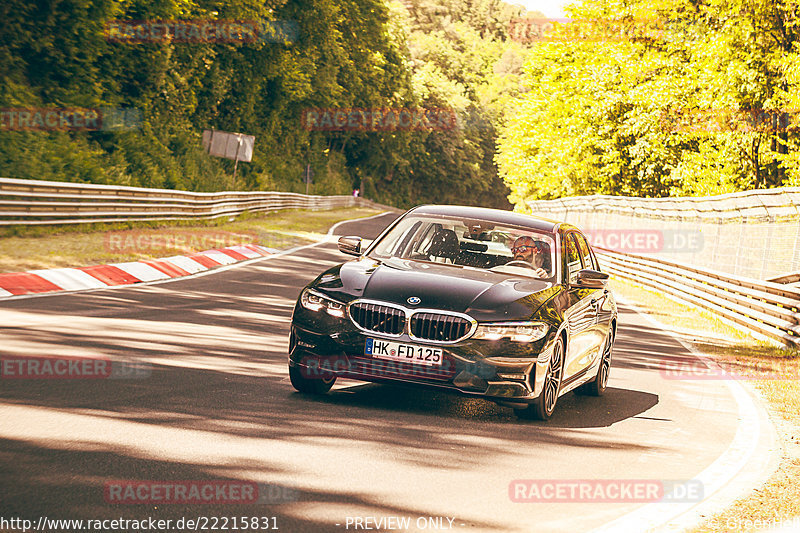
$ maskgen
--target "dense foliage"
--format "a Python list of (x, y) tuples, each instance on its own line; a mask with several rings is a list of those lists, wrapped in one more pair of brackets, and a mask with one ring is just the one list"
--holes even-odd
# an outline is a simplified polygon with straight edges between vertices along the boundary
[[(523, 77), (529, 90), (521, 96), (500, 138), (497, 159), (501, 172), (512, 190), (511, 200), (521, 208), (525, 200), (594, 193), (644, 196), (703, 195), (800, 184), (800, 4), (795, 0), (590, 0), (574, 10), (574, 20), (598, 31), (577, 32), (566, 24), (555, 27), (546, 39), (533, 44)], [(613, 34), (610, 21), (627, 30)]]
[[(247, 189), (304, 191), (303, 170), (309, 163), (314, 177), (311, 193), (344, 195), (361, 186), (370, 198), (403, 205), (427, 202), (457, 202), (505, 206), (508, 192), (494, 164), (497, 99), (514, 91), (496, 87), (522, 65), (505, 53), (518, 44), (505, 42), (507, 21), (520, 10), (493, 0), (386, 3), (382, 0), (40, 0), (32, 2), (9, 0), (0, 4), (0, 109), (34, 108), (113, 107), (141, 109), (142, 127), (131, 131), (0, 131), (0, 172), (1, 176), (200, 190)], [(107, 38), (106, 24), (123, 20), (203, 20), (290, 21), (296, 25), (297, 37), (274, 42), (116, 42)], [(357, 108), (447, 107), (459, 114), (459, 127), (445, 130), (315, 131), (302, 126), (303, 112), (313, 108)], [(210, 157), (201, 150), (202, 130), (211, 128), (256, 136), (254, 161), (239, 165), (236, 183), (232, 181), (233, 161)]]
[[(313, 194), (345, 194), (358, 187), (370, 198), (402, 206), (428, 202), (509, 206), (507, 198), (521, 208), (526, 200), (595, 193), (649, 196), (713, 194), (760, 187), (800, 184), (800, 101), (799, 0), (586, 0), (573, 10), (574, 21), (520, 43), (520, 19), (538, 16), (498, 0), (38, 0), (7, 0), (0, 4), (0, 110), (36, 108), (132, 108), (141, 110), (141, 127), (128, 131), (11, 131), (0, 123), (0, 176), (200, 190), (305, 190), (302, 175), (308, 164), (313, 172)], [(107, 37), (108, 22), (125, 20), (244, 21), (289, 21), (297, 31), (291, 38), (240, 42), (119, 42)], [(308, 110), (354, 109), (446, 109), (455, 113), (455, 128), (310, 129), (303, 119)], [(204, 128), (240, 132), (256, 136), (254, 161), (239, 165), (236, 183), (232, 180), (233, 161), (207, 156), (200, 144)]]

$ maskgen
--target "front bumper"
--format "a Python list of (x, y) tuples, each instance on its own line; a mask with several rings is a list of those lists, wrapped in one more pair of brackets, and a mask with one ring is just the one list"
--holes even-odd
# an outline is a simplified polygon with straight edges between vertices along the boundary
[[(530, 343), (513, 342), (509, 340), (493, 341), (467, 339), (456, 344), (430, 344), (407, 338), (383, 337), (379, 334), (365, 333), (353, 327), (330, 328), (318, 322), (308, 323), (299, 320), (296, 313), (292, 324), (289, 359), (289, 365), (298, 368), (303, 375), (311, 379), (327, 378), (334, 376), (374, 382), (389, 382), (423, 386), (454, 391), (465, 395), (481, 397), (511, 406), (524, 406), (536, 400), (540, 395), (555, 336), (551, 334), (540, 340)], [(367, 337), (443, 349), (444, 356), (441, 366), (433, 367), (377, 358), (364, 354)]]

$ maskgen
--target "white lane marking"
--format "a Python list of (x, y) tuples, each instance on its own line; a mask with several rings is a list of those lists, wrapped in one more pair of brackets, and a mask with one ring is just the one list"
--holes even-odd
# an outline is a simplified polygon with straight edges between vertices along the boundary
[(261, 251), (266, 255), (278, 253), (281, 251), (279, 250), (274, 248), (270, 248), (255, 244), (249, 244), (251, 245), (247, 245), (251, 248), (255, 248)]
[[(147, 282), (167, 279), (171, 279), (171, 277), (149, 265), (143, 263), (133, 262), (128, 262), (126, 263), (117, 263), (110, 265), (119, 268), (135, 278), (143, 282)], [(122, 288), (123, 285), (117, 286)]]
[[(388, 211), (371, 216), (341, 221), (333, 225), (322, 240), (312, 243), (281, 251), (275, 249), (259, 247), (272, 253), (268, 256), (245, 260), (185, 276), (177, 278), (172, 278), (144, 264), (136, 263), (124, 263), (110, 265), (116, 266), (143, 282), (135, 284), (136, 287), (165, 284), (170, 282), (206, 276), (226, 271), (230, 269), (248, 265), (257, 262), (284, 256), (309, 248), (330, 242), (334, 230), (344, 223), (367, 220), (396, 213)], [(143, 280), (125, 268), (119, 265), (140, 265), (158, 273), (161, 277), (151, 280)], [(50, 296), (58, 293), (57, 292), (19, 295), (11, 295), (8, 300), (24, 299)], [(131, 288), (132, 284), (105, 287), (101, 289), (88, 289), (80, 292), (91, 292), (95, 290), (103, 290), (125, 288)]]
[(334, 234), (333, 232), (337, 230), (340, 225), (351, 222), (370, 220), (376, 218), (392, 214), (397, 214), (392, 212), (387, 211), (387, 212), (380, 213), (372, 216), (355, 219), (341, 221), (333, 225), (328, 231), (326, 235), (329, 236), (333, 236)]
[[(644, 531), (683, 531), (697, 525), (708, 518), (725, 509), (746, 492), (763, 484), (777, 468), (775, 431), (763, 406), (735, 380), (726, 380), (725, 382), (736, 402), (740, 421), (730, 445), (714, 462), (694, 478), (702, 483), (704, 491), (702, 502), (670, 502), (649, 504), (593, 530), (593, 532)], [(631, 308), (663, 332), (668, 334), (683, 347), (715, 370), (723, 371), (715, 362), (672, 333), (669, 327), (644, 312), (631, 302), (618, 298), (625, 306)]]
[(219, 250), (211, 250), (209, 251), (199, 252), (200, 255), (204, 255), (217, 262), (223, 265), (229, 265), (237, 262), (237, 259)]
[[(350, 222), (362, 221), (377, 218), (382, 216), (395, 214), (391, 212), (384, 212), (372, 216), (342, 221), (335, 224), (330, 228), (324, 238), (316, 242), (303, 245), (274, 253), (268, 256), (243, 261), (233, 264), (224, 266), (190, 276), (186, 276), (178, 279), (182, 280), (201, 277), (226, 271), (230, 269), (248, 265), (257, 262), (285, 256), (310, 248), (331, 242), (332, 241), (333, 233), (340, 225)], [(152, 283), (142, 284), (138, 286), (149, 285), (159, 285), (177, 280), (156, 281)]]
[(191, 274), (206, 271), (208, 268), (188, 257), (184, 256), (174, 256), (172, 257), (164, 258), (160, 260), (169, 263)]
[(264, 256), (263, 255), (255, 251), (243, 246), (229, 246), (221, 251), (230, 250), (240, 254), (250, 259), (260, 257)]
[(105, 288), (109, 286), (83, 271), (72, 268), (58, 268), (56, 269), (47, 269), (30, 271), (29, 273), (34, 274), (65, 290), (71, 291), (75, 290), (99, 288)]

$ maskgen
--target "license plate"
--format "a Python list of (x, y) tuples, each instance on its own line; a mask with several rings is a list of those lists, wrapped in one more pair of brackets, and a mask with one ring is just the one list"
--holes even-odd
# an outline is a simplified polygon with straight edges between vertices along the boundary
[(365, 354), (376, 358), (407, 362), (421, 365), (432, 366), (441, 366), (443, 361), (443, 350), (438, 348), (393, 342), (377, 339), (368, 338), (366, 341)]

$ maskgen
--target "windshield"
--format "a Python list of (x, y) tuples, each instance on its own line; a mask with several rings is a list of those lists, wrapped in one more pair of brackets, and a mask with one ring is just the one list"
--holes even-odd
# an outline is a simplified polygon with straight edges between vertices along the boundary
[(538, 232), (529, 228), (506, 226), (482, 220), (447, 217), (436, 215), (415, 215), (411, 214), (402, 220), (372, 248), (369, 254), (370, 258), (382, 260), (394, 258), (437, 263), (486, 270), (520, 276), (548, 279), (555, 277), (554, 238), (552, 234)]

